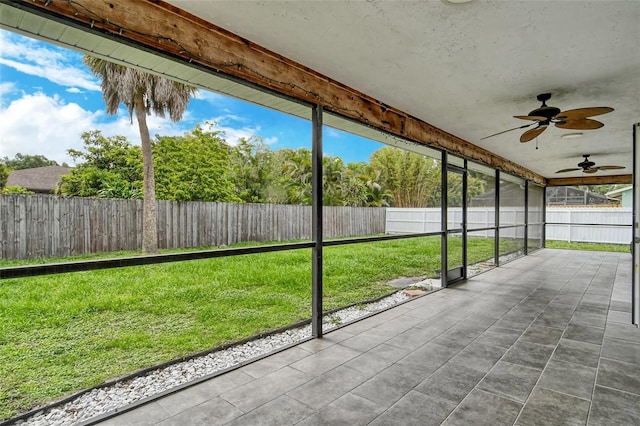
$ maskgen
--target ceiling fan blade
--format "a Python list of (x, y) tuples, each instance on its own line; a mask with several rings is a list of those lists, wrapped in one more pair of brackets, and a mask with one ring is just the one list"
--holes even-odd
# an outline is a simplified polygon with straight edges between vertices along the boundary
[(547, 126), (546, 125), (544, 126), (539, 126), (533, 129), (528, 130), (522, 134), (520, 138), (520, 142), (524, 143), (532, 140), (535, 138), (545, 130), (546, 130)]
[(564, 129), (583, 130), (591, 130), (600, 128), (604, 126), (604, 124), (598, 121), (587, 118), (581, 118), (583, 119), (572, 120), (568, 120), (555, 124), (556, 127)]
[(514, 116), (514, 118), (522, 119), (524, 120), (539, 121), (543, 121), (547, 120), (547, 118), (542, 116), (532, 116), (526, 115), (528, 116)]
[(581, 168), (569, 168), (565, 169), (562, 169), (554, 173), (563, 173), (568, 172), (581, 170)]
[(605, 114), (613, 111), (615, 109), (608, 107), (590, 107), (588, 108), (582, 108), (563, 111), (556, 115), (556, 118), (566, 117), (566, 120), (576, 120), (599, 115)]
[(626, 167), (622, 166), (607, 165), (603, 166), (594, 167), (600, 170), (612, 170), (623, 169)]
[(528, 124), (517, 127), (503, 131), (484, 137), (479, 140), (483, 140), (489, 138), (508, 132), (519, 129), (521, 129), (532, 126), (533, 125), (537, 123), (532, 123)]
[(595, 168), (591, 168), (589, 169), (583, 170), (583, 174), (584, 173), (592, 174), (597, 172), (598, 170), (598, 169), (596, 166)]

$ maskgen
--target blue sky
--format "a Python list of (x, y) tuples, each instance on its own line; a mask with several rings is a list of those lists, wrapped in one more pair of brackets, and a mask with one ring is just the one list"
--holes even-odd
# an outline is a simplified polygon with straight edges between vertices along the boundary
[[(133, 144), (139, 143), (137, 124), (131, 123), (124, 105), (114, 117), (106, 114), (99, 82), (82, 63), (83, 54), (6, 31), (0, 29), (0, 157), (14, 157), (16, 153), (45, 156), (60, 163), (74, 164), (66, 153), (69, 148), (82, 149), (81, 132), (99, 129), (104, 136), (123, 135)], [(216, 122), (218, 130), (224, 131), (227, 142), (233, 145), (241, 138), (260, 136), (273, 149), (310, 147), (311, 125), (305, 120), (219, 94), (200, 90), (198, 96), (191, 101), (183, 119), (178, 123), (152, 116), (147, 117), (151, 135), (181, 135), (192, 129), (199, 123)], [(336, 130), (324, 128), (324, 151), (326, 155), (341, 156), (345, 162), (368, 161), (370, 154), (384, 145)]]

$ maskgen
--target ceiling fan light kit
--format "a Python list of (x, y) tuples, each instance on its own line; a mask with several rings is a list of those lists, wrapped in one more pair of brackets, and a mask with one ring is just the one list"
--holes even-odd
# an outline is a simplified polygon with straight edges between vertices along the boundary
[(574, 132), (576, 133), (569, 133), (561, 135), (561, 138), (564, 139), (569, 139), (578, 138), (583, 136), (583, 133), (579, 132)]

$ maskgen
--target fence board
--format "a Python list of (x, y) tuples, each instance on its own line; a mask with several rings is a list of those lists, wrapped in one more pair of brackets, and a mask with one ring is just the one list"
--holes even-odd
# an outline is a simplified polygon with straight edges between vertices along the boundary
[[(546, 223), (562, 223), (558, 225), (550, 224), (546, 225), (545, 232), (547, 240), (620, 244), (629, 244), (631, 240), (632, 228), (632, 214), (630, 208), (561, 208), (547, 207), (546, 212)], [(440, 223), (438, 217), (440, 213), (440, 208), (388, 208), (387, 212), (385, 232), (390, 234), (399, 233), (414, 233), (440, 231)], [(468, 208), (468, 229), (491, 227), (495, 225), (495, 208)], [(500, 207), (500, 225), (524, 224), (524, 214), (522, 208)], [(513, 238), (519, 237), (522, 228), (501, 229), (500, 237)], [(448, 212), (450, 226), (461, 220), (461, 211), (449, 208)], [(485, 231), (484, 236), (491, 236), (493, 231)], [(475, 236), (483, 236), (483, 232), (474, 232)], [(587, 226), (587, 224), (599, 224), (596, 226)], [(536, 231), (541, 232), (541, 228)]]
[[(58, 257), (119, 250), (137, 250), (141, 249), (142, 209), (142, 200), (95, 199), (75, 197), (62, 197), (40, 194), (0, 194), (0, 259), (27, 259), (39, 257)], [(246, 204), (208, 202), (182, 202), (158, 201), (158, 236), (159, 248), (181, 248), (228, 245), (248, 241), (261, 242), (276, 241), (307, 240), (311, 239), (311, 207), (298, 205)], [(385, 232), (386, 208), (345, 207), (325, 207), (323, 215), (323, 230), (325, 238), (380, 234)]]

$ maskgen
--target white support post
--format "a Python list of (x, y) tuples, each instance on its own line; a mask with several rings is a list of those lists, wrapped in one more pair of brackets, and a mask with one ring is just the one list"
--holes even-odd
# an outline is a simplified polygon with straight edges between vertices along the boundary
[(632, 323), (637, 326), (640, 325), (640, 226), (639, 228), (640, 220), (640, 148), (638, 144), (640, 141), (640, 123), (636, 123), (633, 128), (633, 199), (632, 254), (633, 259), (632, 288)]

